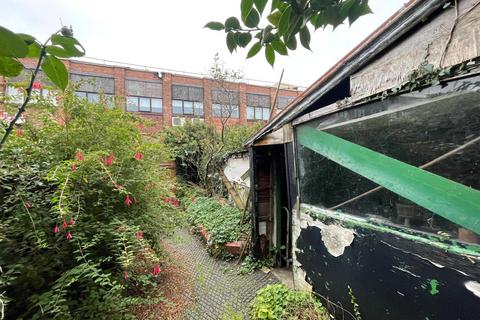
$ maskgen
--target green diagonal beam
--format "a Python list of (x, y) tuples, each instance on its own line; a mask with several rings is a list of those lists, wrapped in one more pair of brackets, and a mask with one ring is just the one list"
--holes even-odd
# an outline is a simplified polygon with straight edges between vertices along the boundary
[(299, 144), (333, 161), (407, 199), (465, 228), (480, 234), (480, 191), (474, 189), (384, 155), (322, 131), (306, 126), (297, 127), (297, 139)]

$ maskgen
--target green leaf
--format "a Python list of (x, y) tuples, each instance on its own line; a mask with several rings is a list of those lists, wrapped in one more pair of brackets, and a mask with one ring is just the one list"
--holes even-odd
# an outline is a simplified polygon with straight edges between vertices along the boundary
[(24, 67), (17, 59), (11, 57), (1, 56), (0, 57), (0, 75), (7, 77), (12, 77), (17, 76), (20, 74)]
[(307, 26), (306, 26), (300, 30), (300, 41), (302, 45), (302, 46), (309, 50), (311, 50), (310, 46), (310, 42), (311, 38), (309, 30)]
[(268, 0), (254, 0), (254, 3), (256, 7), (260, 14), (260, 16), (263, 12), (265, 8), (267, 3), (268, 3)]
[(352, 7), (359, 1), (357, 0), (346, 0), (341, 3), (340, 11), (340, 15), (342, 18), (342, 20), (348, 17)]
[(310, 21), (316, 30), (321, 27), (325, 27), (327, 23), (325, 19), (325, 16), (321, 13), (320, 13), (311, 17)]
[(51, 39), (52, 45), (56, 45), (62, 47), (69, 56), (70, 57), (80, 57), (85, 55), (85, 51), (83, 47), (75, 38), (59, 35), (52, 35)]
[(260, 42), (257, 42), (252, 46), (248, 52), (247, 57), (247, 59), (252, 57), (256, 55), (261, 50), (261, 46), (262, 47)]
[(253, 28), (257, 27), (260, 21), (260, 16), (257, 10), (256, 9), (252, 9), (246, 19), (245, 24), (248, 27)]
[(241, 17), (242, 21), (246, 24), (247, 18), (253, 8), (254, 0), (241, 0)]
[(234, 33), (232, 32), (228, 32), (226, 38), (226, 42), (228, 50), (229, 48), (230, 53), (234, 53), (233, 52), (236, 48), (237, 44), (236, 43), (236, 38)]
[(0, 26), (0, 56), (4, 56), (20, 58), (26, 57), (28, 51), (28, 47), (26, 43), (22, 38), (22, 37), (5, 28)]
[(278, 30), (278, 34), (281, 36), (286, 34), (288, 30), (289, 27), (290, 17), (292, 10), (290, 6), (282, 13), (282, 14), (279, 21)]
[(271, 45), (267, 45), (265, 49), (265, 56), (268, 63), (273, 67), (275, 60), (275, 53), (273, 47)]
[(34, 42), (28, 46), (28, 52), (27, 57), (38, 58), (40, 55), (42, 49), (40, 44), (38, 42)]
[(292, 50), (296, 50), (297, 46), (297, 41), (295, 36), (293, 36), (287, 39), (284, 38), (284, 42), (286, 45), (288, 49)]
[(67, 51), (61, 47), (50, 45), (45, 48), (46, 52), (54, 56), (62, 58), (67, 58), (71, 57)]
[(42, 63), (42, 69), (51, 81), (61, 89), (64, 91), (68, 84), (68, 73), (66, 68), (64, 64), (59, 60), (55, 56), (47, 55)]
[(354, 6), (350, 9), (348, 16), (349, 22), (350, 25), (354, 23), (358, 18), (364, 15), (372, 13), (372, 12), (368, 4), (368, 1), (364, 0), (361, 0), (360, 3), (356, 2)]
[(29, 45), (35, 42), (36, 42), (36, 40), (33, 36), (26, 34), (21, 33), (17, 33), (18, 36), (24, 40), (27, 45)]
[(267, 16), (268, 21), (269, 21), (273, 26), (278, 27), (280, 20), (280, 18), (282, 14), (282, 12), (278, 10), (276, 10), (276, 11)]
[(239, 20), (235, 17), (229, 17), (225, 22), (225, 28), (227, 32), (233, 30), (237, 30), (241, 28)]
[(212, 30), (219, 31), (224, 29), (226, 27), (221, 22), (217, 22), (211, 21), (213, 22), (208, 22), (204, 27), (204, 28), (208, 28)]
[(237, 33), (237, 43), (240, 47), (244, 48), (249, 44), (252, 39), (252, 35), (249, 33)]
[(287, 48), (284, 43), (280, 40), (276, 40), (271, 42), (271, 45), (275, 51), (282, 55), (288, 55), (288, 51)]

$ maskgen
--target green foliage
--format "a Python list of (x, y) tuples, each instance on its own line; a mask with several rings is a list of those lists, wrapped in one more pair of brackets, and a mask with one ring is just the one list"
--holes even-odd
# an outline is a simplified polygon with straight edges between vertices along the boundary
[(266, 267), (270, 268), (273, 267), (273, 261), (271, 260), (256, 260), (251, 257), (252, 256), (247, 256), (242, 263), (239, 269), (238, 270), (238, 274), (244, 275), (249, 274), (251, 274), (256, 270)]
[[(225, 30), (227, 46), (231, 53), (239, 47), (244, 48), (255, 39), (248, 53), (247, 58), (255, 56), (264, 47), (266, 59), (273, 67), (275, 60), (275, 52), (284, 55), (289, 54), (287, 49), (296, 50), (298, 37), (303, 47), (310, 50), (310, 29), (324, 28), (331, 25), (334, 29), (348, 19), (350, 25), (362, 16), (371, 13), (367, 0), (343, 0), (335, 1), (313, 0), (240, 0), (240, 18), (244, 25), (243, 27), (237, 18), (233, 17), (228, 18), (225, 23), (217, 22), (209, 22), (204, 27), (217, 31)], [(263, 28), (259, 26), (261, 18), (268, 3), (271, 4), (270, 11), (265, 14), (268, 22)]]
[(355, 318), (355, 320), (362, 320), (361, 312), (360, 311), (360, 307), (355, 296), (352, 289), (349, 284), (348, 287), (348, 293), (350, 297), (350, 300), (352, 304), (354, 312)]
[(135, 296), (144, 294), (156, 286), (159, 268), (162, 254), (158, 245), (161, 234), (174, 226), (177, 209), (162, 200), (172, 196), (173, 180), (158, 164), (170, 157), (164, 146), (142, 137), (138, 129), (141, 120), (117, 108), (109, 109), (99, 104), (92, 104), (75, 96), (73, 90), (67, 89), (59, 107), (32, 109), (23, 128), (19, 128), (0, 152), (0, 264), (3, 272), (0, 278), (0, 291), (11, 300), (7, 306), (7, 319), (54, 319), (58, 318), (79, 319), (129, 319), (129, 305), (136, 302)]
[(326, 320), (331, 319), (322, 305), (311, 293), (292, 290), (281, 284), (275, 285), (269, 285), (259, 290), (252, 304), (252, 313), (251, 311), (252, 320), (266, 319), (271, 320), (289, 320), (293, 319), (302, 320)]
[(180, 177), (187, 181), (198, 183), (201, 187), (205, 189), (208, 195), (225, 195), (225, 191), (220, 174), (226, 156), (231, 153), (243, 150), (243, 145), (247, 138), (254, 134), (260, 127), (262, 123), (254, 126), (242, 125), (237, 125), (225, 128), (224, 138), (222, 143), (221, 133), (218, 133), (213, 126), (201, 123), (187, 123), (183, 126), (166, 128), (163, 133), (165, 143), (170, 149), (177, 162), (177, 172)]
[(219, 245), (239, 239), (240, 234), (248, 232), (250, 227), (248, 224), (240, 225), (241, 216), (242, 214), (240, 210), (234, 207), (220, 202), (212, 198), (201, 197), (196, 199), (187, 209), (187, 220), (195, 227), (204, 227), (210, 237), (211, 244)]

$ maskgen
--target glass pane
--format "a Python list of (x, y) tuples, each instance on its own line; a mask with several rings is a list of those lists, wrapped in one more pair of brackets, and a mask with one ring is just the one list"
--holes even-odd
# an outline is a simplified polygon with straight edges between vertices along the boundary
[(173, 114), (183, 114), (183, 102), (180, 100), (172, 100), (172, 110)]
[(80, 98), (85, 98), (86, 100), (87, 96), (87, 93), (85, 92), (76, 91), (75, 94), (76, 96)]
[(93, 93), (88, 93), (87, 96), (89, 102), (94, 103), (99, 103), (100, 99), (100, 98), (99, 94)]
[(270, 109), (268, 108), (263, 108), (263, 120), (264, 120), (268, 121), (270, 116)]
[(253, 107), (247, 107), (247, 119), (250, 120), (254, 120), (255, 118), (255, 108)]
[(203, 116), (204, 112), (203, 111), (203, 103), (201, 102), (194, 102), (194, 114), (198, 116)]
[(220, 117), (221, 115), (221, 105), (219, 104), (213, 104), (212, 107), (212, 113), (214, 117)]
[(127, 97), (127, 111), (131, 111), (135, 112), (138, 111), (138, 98), (136, 97)]
[(184, 107), (183, 112), (185, 114), (193, 114), (193, 102), (191, 101), (184, 101), (183, 104)]
[(232, 106), (231, 113), (231, 117), (234, 118), (239, 118), (239, 106)]
[(142, 111), (150, 112), (150, 98), (139, 97), (139, 110)]
[(262, 120), (263, 118), (263, 111), (262, 109), (264, 108), (259, 107), (255, 107), (255, 119), (258, 120)]
[(162, 113), (163, 109), (163, 104), (162, 99), (158, 99), (152, 98), (151, 100), (151, 104), (152, 112), (157, 113)]

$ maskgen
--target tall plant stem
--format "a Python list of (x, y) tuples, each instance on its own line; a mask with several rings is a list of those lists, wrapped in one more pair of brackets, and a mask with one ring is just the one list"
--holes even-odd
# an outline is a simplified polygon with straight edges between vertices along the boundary
[(30, 83), (27, 89), (27, 95), (21, 106), (19, 108), (14, 118), (10, 123), (5, 132), (5, 133), (0, 142), (0, 150), (1, 150), (8, 137), (13, 130), (14, 126), (25, 110), (27, 105), (30, 100), (33, 87), (35, 80), (41, 65), (41, 63), (46, 54), (45, 47), (45, 44), (42, 48), (37, 65), (31, 77)]

